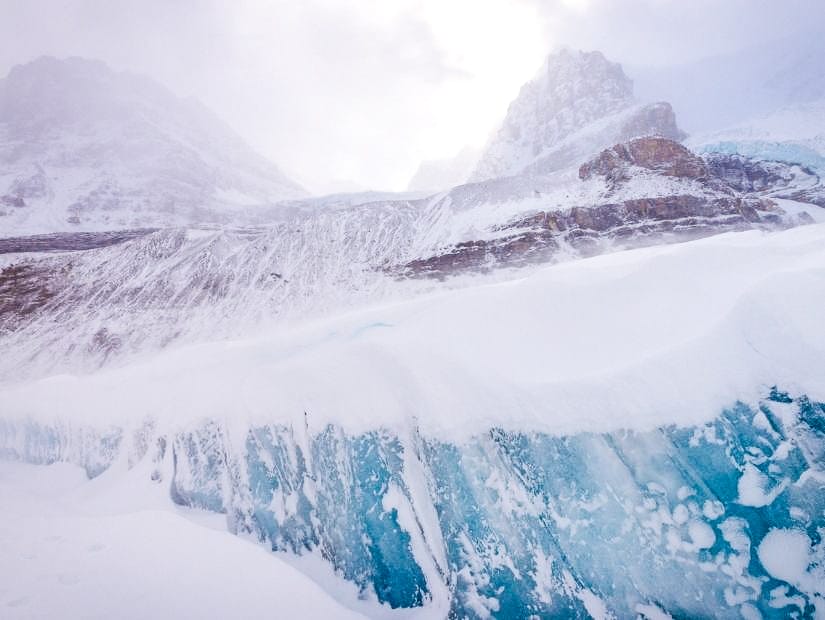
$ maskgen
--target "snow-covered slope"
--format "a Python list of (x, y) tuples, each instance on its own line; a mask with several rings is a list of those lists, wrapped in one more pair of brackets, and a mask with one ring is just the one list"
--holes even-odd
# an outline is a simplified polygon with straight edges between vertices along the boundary
[(15, 67), (0, 83), (0, 236), (18, 232), (49, 232), (74, 229), (87, 230), (188, 224), (198, 221), (226, 222), (248, 219), (261, 205), (306, 194), (303, 190), (262, 157), (251, 150), (238, 136), (196, 101), (179, 99), (161, 86), (144, 77), (111, 70), (102, 63), (76, 58), (61, 60), (46, 57)]
[(581, 163), (581, 159), (607, 146), (636, 137), (655, 134), (678, 139), (680, 135), (670, 106), (664, 103), (653, 106), (635, 106), (632, 81), (624, 74), (620, 65), (610, 62), (599, 52), (578, 52), (564, 49), (550, 56), (535, 78), (523, 86), (518, 96), (510, 105), (505, 119), (486, 147), (469, 180), (476, 181), (515, 175), (533, 167), (543, 172), (551, 172)]
[(668, 613), (675, 617), (812, 616), (823, 611), (823, 458), (825, 451), (824, 333), (818, 312), (825, 299), (825, 224), (770, 234), (754, 231), (588, 259), (539, 269), (513, 281), (477, 280), (474, 286), (264, 333), (252, 339), (187, 347), (88, 376), (62, 376), (4, 384), (0, 390), (0, 456), (40, 463), (67, 461), (82, 465), (90, 476), (127, 466), (166, 490), (177, 503), (225, 513), (229, 530), (254, 536), (273, 549), (323, 558), (342, 576), (393, 607), (449, 609), (456, 617), (627, 617)]
[(508, 269), (564, 260), (654, 243), (674, 242), (731, 230), (783, 228), (812, 220), (795, 212), (820, 208), (800, 205), (782, 209), (752, 188), (735, 188), (709, 175), (704, 162), (673, 141), (650, 138), (631, 143), (636, 160), (622, 165), (621, 179), (595, 173), (580, 179), (577, 170), (535, 177), (523, 176), (463, 186), (431, 198), (309, 208), (312, 202), (285, 205), (279, 219), (265, 227), (206, 229), (168, 229), (78, 238), (70, 235), (0, 241), (0, 340), (6, 353), (0, 359), (0, 378), (42, 375), (61, 370), (86, 371), (179, 342), (244, 335), (263, 325), (353, 308), (378, 299), (395, 299), (438, 286), (432, 278), (455, 280), (450, 285), (461, 286), (463, 274), (496, 271), (509, 278)]
[(3, 510), (0, 514), (0, 542), (5, 560), (0, 565), (0, 607), (4, 620), (64, 617), (68, 616), (99, 620), (110, 618), (133, 619), (181, 617), (266, 617), (276, 608), (283, 618), (363, 618), (381, 611), (376, 604), (356, 600), (354, 591), (351, 605), (368, 612), (360, 615), (338, 604), (323, 588), (259, 546), (229, 535), (221, 518), (175, 506), (164, 491), (137, 472), (112, 472), (89, 483), (84, 470), (65, 464), (44, 467), (4, 462), (0, 464), (0, 495), (3, 499)]

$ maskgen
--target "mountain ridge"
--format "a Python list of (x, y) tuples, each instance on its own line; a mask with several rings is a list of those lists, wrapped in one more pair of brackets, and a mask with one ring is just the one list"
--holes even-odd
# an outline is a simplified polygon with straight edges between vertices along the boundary
[(120, 228), (177, 225), (227, 218), (228, 212), (306, 195), (305, 191), (270, 162), (250, 148), (232, 129), (196, 100), (180, 98), (148, 77), (111, 69), (101, 61), (72, 57), (63, 60), (42, 56), (32, 62), (14, 67), (0, 83), (0, 162), (6, 167), (0, 175), (0, 227), (15, 232), (47, 232), (77, 228)]

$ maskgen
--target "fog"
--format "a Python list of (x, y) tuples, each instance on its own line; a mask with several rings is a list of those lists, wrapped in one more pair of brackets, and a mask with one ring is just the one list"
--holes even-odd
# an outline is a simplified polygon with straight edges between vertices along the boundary
[[(101, 59), (117, 69), (138, 71), (156, 79), (180, 95), (197, 97), (224, 119), (252, 145), (304, 185), (317, 192), (364, 188), (403, 190), (422, 159), (447, 158), (465, 146), (483, 144), (522, 84), (534, 75), (548, 52), (562, 45), (583, 49), (597, 49), (628, 67), (628, 73), (651, 76), (643, 89), (646, 97), (662, 83), (663, 99), (678, 91), (662, 68), (682, 66), (713, 56), (739, 53), (740, 62), (748, 62), (747, 52), (773, 40), (784, 40), (782, 49), (791, 54), (796, 34), (825, 21), (825, 3), (820, 0), (693, 0), (554, 0), (305, 0), (301, 1), (135, 0), (0, 0), (0, 76), (13, 66), (45, 54), (61, 57), (72, 55)], [(685, 117), (698, 125), (703, 113), (686, 110)]]

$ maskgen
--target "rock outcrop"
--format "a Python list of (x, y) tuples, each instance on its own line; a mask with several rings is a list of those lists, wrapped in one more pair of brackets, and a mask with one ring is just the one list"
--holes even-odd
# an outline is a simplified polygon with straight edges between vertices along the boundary
[(633, 199), (590, 207), (576, 207), (562, 211), (542, 212), (512, 222), (497, 229), (503, 235), (493, 239), (463, 242), (440, 254), (406, 263), (401, 273), (409, 277), (433, 277), (441, 279), (466, 271), (488, 271), (494, 268), (523, 266), (553, 260), (560, 253), (583, 257), (602, 253), (608, 250), (650, 245), (668, 240), (682, 241), (724, 232), (760, 228), (778, 228), (786, 225), (783, 212), (770, 200), (719, 196), (711, 199), (692, 195), (672, 195), (649, 198)]
[(729, 186), (740, 192), (764, 193), (772, 196), (825, 207), (825, 188), (817, 171), (805, 165), (779, 161), (759, 160), (736, 154), (709, 153), (704, 156), (711, 175), (723, 181)]
[(499, 267), (515, 267), (554, 260), (560, 256), (587, 256), (615, 249), (696, 238), (733, 230), (780, 228), (811, 221), (805, 214), (798, 217), (787, 216), (761, 189), (774, 187), (783, 177), (779, 172), (751, 162), (724, 162), (717, 158), (706, 161), (675, 141), (660, 137), (645, 137), (614, 145), (579, 167), (579, 178), (584, 183), (604, 183), (603, 202), (579, 206), (539, 211), (492, 228), (484, 238), (457, 243), (431, 255), (408, 262), (396, 273), (409, 277), (445, 277), (465, 271), (484, 271)]
[(632, 176), (632, 167), (637, 167), (652, 171), (664, 176), (700, 180), (708, 177), (708, 168), (702, 159), (677, 142), (661, 137), (644, 137), (622, 144), (617, 144), (603, 151), (597, 157), (579, 167), (579, 179), (587, 180), (595, 176), (603, 176), (613, 185), (629, 180)]

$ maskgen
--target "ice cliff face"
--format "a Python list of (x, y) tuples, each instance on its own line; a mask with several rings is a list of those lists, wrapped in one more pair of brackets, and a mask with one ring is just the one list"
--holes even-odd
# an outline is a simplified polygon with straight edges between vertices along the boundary
[(251, 150), (238, 136), (197, 102), (179, 99), (151, 80), (132, 74), (115, 72), (99, 62), (73, 58), (62, 60), (45, 57), (13, 69), (0, 83), (0, 225), (1, 231), (52, 232), (56, 230), (121, 228), (242, 219), (257, 205), (305, 195), (302, 189), (266, 160)]
[(774, 390), (759, 404), (737, 403), (706, 424), (690, 427), (665, 426), (646, 432), (585, 433), (563, 436), (491, 428), (467, 442), (387, 429), (352, 435), (334, 426), (313, 430), (275, 424), (253, 427), (239, 438), (219, 423), (208, 423), (170, 435), (158, 435), (150, 424), (129, 431), (87, 432), (74, 425), (15, 424), (0, 419), (0, 455), (37, 463), (76, 462), (94, 477), (118, 461), (128, 462), (168, 490), (176, 503), (224, 513), (231, 531), (252, 535), (274, 550), (318, 555), (364, 592), (393, 607), (413, 608), (433, 604), (459, 618), (549, 617), (713, 617), (814, 618), (825, 606), (823, 463), (825, 456), (825, 404)]
[(476, 181), (515, 175), (526, 170), (548, 172), (579, 163), (576, 159), (588, 155), (609, 144), (642, 135), (657, 134), (676, 139), (681, 136), (669, 105), (634, 106), (632, 81), (624, 74), (620, 65), (610, 62), (599, 52), (578, 52), (563, 50), (550, 56), (534, 80), (523, 86), (517, 98), (512, 102), (502, 125), (487, 146), (469, 180)]

